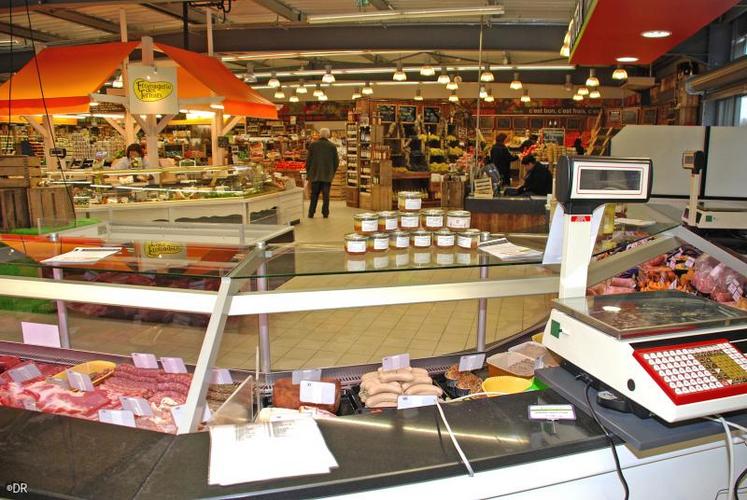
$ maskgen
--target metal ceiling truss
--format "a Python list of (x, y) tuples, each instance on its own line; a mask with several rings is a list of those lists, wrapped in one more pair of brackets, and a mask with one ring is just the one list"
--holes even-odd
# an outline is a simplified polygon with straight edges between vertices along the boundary
[[(1, 33), (24, 39), (29, 40), (33, 37), (35, 42), (49, 43), (50, 42), (61, 42), (65, 40), (59, 36), (31, 29), (15, 24), (12, 25), (5, 22), (0, 22), (0, 33)], [(25, 20), (25, 15), (22, 19)]]
[(294, 8), (279, 0), (252, 0), (257, 4), (285, 19), (292, 22), (305, 22), (306, 18), (306, 13)]
[(60, 8), (50, 8), (43, 6), (36, 9), (35, 12), (51, 17), (73, 23), (82, 26), (94, 29), (111, 34), (120, 34), (119, 24), (110, 22), (110, 21), (72, 10)]

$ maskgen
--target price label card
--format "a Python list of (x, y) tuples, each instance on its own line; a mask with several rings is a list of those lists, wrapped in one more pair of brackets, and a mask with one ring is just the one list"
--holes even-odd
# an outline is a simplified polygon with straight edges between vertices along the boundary
[(71, 389), (71, 388), (66, 378), (64, 379), (57, 378), (53, 377), (48, 377), (46, 381), (57, 386), (63, 389), (67, 390)]
[(184, 362), (182, 358), (178, 357), (161, 357), (160, 359), (162, 367), (166, 373), (188, 373)]
[[(180, 432), (187, 432), (188, 418), (186, 410), (186, 405), (180, 405), (171, 407), (171, 413), (175, 423)], [(205, 422), (209, 421), (212, 416), (211, 410), (206, 406), (205, 406), (203, 414), (203, 421)]]
[(334, 404), (335, 400), (335, 384), (331, 383), (308, 381), (302, 381), (300, 384), (300, 401), (303, 402), (318, 404)]
[(139, 368), (153, 369), (157, 369), (159, 368), (157, 359), (155, 355), (150, 353), (132, 353), (131, 356), (133, 360), (134, 365)]
[(558, 404), (556, 405), (530, 405), (528, 408), (529, 418), (533, 420), (575, 420), (576, 418), (574, 407), (569, 404)]
[(67, 379), (69, 384), (70, 388), (75, 389), (81, 391), (93, 391), (94, 387), (89, 375), (87, 374), (77, 372), (73, 370), (66, 370)]
[(437, 404), (437, 397), (434, 395), (399, 395), (397, 402), (397, 409), (401, 409), (416, 408), (426, 406), (432, 406)]
[(405, 353), (396, 355), (387, 356), (382, 359), (382, 366), (384, 371), (388, 371), (395, 370), (402, 368), (406, 368), (410, 366), (410, 357), (408, 353)]
[(136, 428), (133, 412), (128, 410), (117, 410), (103, 409), (98, 412), (100, 422)]
[(321, 378), (321, 369), (307, 369), (303, 370), (297, 370), (292, 372), (292, 384), (296, 385), (301, 383), (301, 381), (319, 381)]
[(22, 399), (22, 403), (25, 409), (31, 411), (39, 411), (36, 405), (36, 401), (30, 398)]
[(22, 366), (13, 368), (7, 371), (8, 374), (13, 382), (20, 383), (39, 377), (42, 375), (38, 368), (34, 363), (30, 362)]
[(59, 329), (57, 325), (36, 323), (32, 322), (21, 322), (23, 341), (26, 344), (60, 348), (61, 347), (60, 340)]
[(139, 397), (131, 397), (121, 396), (120, 399), (123, 409), (131, 411), (134, 415), (141, 416), (152, 416), (153, 412), (151, 407), (147, 400)]
[(220, 368), (212, 369), (210, 379), (210, 384), (217, 384), (222, 385), (229, 384), (233, 384), (233, 380), (230, 373), (229, 369)]
[(482, 369), (486, 356), (484, 352), (480, 354), (466, 355), (461, 356), (460, 358), (458, 370), (462, 372)]

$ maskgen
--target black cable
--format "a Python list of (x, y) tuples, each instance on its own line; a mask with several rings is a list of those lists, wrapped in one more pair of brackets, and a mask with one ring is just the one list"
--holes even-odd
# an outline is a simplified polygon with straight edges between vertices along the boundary
[[(31, 41), (33, 53), (33, 61), (36, 71), (39, 86), (40, 94), (44, 110), (44, 115), (49, 125), (49, 131), (52, 142), (53, 149), (57, 149), (54, 131), (54, 126), (53, 121), (49, 114), (43, 87), (41, 74), (37, 56), (34, 35), (30, 15), (29, 0), (25, 0), (25, 7), (29, 33), (29, 40)], [(64, 172), (59, 156), (56, 153), (54, 156), (57, 162), (57, 168), (61, 174), (62, 182), (69, 199), (73, 221), (77, 220), (75, 212), (75, 206), (73, 196)]]
[(593, 418), (605, 435), (608, 441), (615, 462), (617, 474), (624, 489), (624, 499), (628, 500), (629, 496), (629, 488), (626, 480), (623, 474), (621, 466), (612, 435), (607, 430), (599, 420), (593, 407), (590, 399), (589, 392), (592, 383), (589, 379), (586, 384), (585, 393), (586, 400)]
[(11, 125), (12, 111), (11, 107), (12, 101), (12, 89), (14, 72), (13, 35), (13, 16), (12, 18), (13, 10), (11, 5), (9, 11), (9, 25), (10, 47), (9, 57), (10, 67), (10, 71), (8, 95), (8, 119), (7, 128), (6, 145), (10, 143), (11, 135)]
[(738, 495), (739, 486), (742, 481), (747, 477), (747, 468), (745, 468), (736, 479), (734, 487), (734, 500), (739, 500)]

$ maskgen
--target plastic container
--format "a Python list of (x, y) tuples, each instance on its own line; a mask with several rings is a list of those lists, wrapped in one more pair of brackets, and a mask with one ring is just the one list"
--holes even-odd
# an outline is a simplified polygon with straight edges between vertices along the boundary
[(365, 254), (367, 250), (368, 236), (361, 234), (354, 233), (350, 233), (344, 236), (345, 242), (345, 249), (346, 253), (353, 255)]
[(460, 232), (469, 229), (471, 224), (471, 214), (469, 211), (461, 210), (453, 210), (446, 213), (446, 227), (455, 232)]
[(533, 359), (540, 358), (549, 352), (547, 348), (541, 344), (533, 341), (529, 341), (512, 347), (507, 350), (510, 352), (516, 352), (524, 355)]
[[(91, 379), (92, 383), (95, 385), (101, 382), (111, 375), (112, 375), (116, 367), (116, 363), (99, 360), (95, 360), (93, 361), (85, 362), (71, 367), (68, 369), (79, 373), (88, 375)], [(61, 380), (67, 380), (66, 370), (64, 370), (52, 377)]]
[(430, 209), (425, 209), (420, 212), (421, 216), (421, 226), (425, 229), (432, 230), (436, 230), (440, 229), (444, 227), (444, 211), (441, 209), (434, 208)]
[(498, 376), (509, 375), (528, 379), (534, 376), (534, 359), (516, 352), (504, 352), (493, 355), (486, 360), (488, 367), (488, 372), (490, 376)]
[(413, 248), (430, 248), (432, 244), (433, 236), (432, 232), (424, 230), (416, 230), (411, 233), (412, 243)]
[(402, 191), (398, 193), (398, 210), (415, 211), (419, 211), (422, 206), (422, 195), (420, 192), (406, 191)]
[(379, 217), (376, 213), (367, 212), (353, 215), (354, 221), (354, 231), (363, 234), (371, 234), (378, 231), (378, 221)]
[(378, 213), (378, 232), (391, 232), (397, 230), (399, 222), (398, 218), (399, 214), (397, 211), (382, 211)]
[(396, 230), (389, 234), (389, 244), (391, 249), (406, 249), (410, 247), (410, 233), (406, 231)]
[(477, 229), (468, 229), (456, 235), (456, 242), (458, 247), (465, 249), (476, 249), (478, 246), (480, 238), (480, 231)]
[(420, 220), (418, 212), (399, 212), (399, 225), (400, 229), (407, 230), (414, 230), (419, 228)]
[(441, 248), (453, 248), (455, 245), (456, 235), (449, 230), (445, 228), (439, 230), (434, 232), (434, 243), (436, 247)]
[(506, 394), (514, 394), (523, 392), (527, 390), (532, 386), (533, 380), (514, 376), (491, 376), (483, 381), (482, 386), (484, 392), (496, 392)]
[(374, 252), (383, 252), (388, 250), (390, 242), (390, 237), (389, 233), (382, 232), (378, 232), (370, 235), (368, 239), (368, 250)]

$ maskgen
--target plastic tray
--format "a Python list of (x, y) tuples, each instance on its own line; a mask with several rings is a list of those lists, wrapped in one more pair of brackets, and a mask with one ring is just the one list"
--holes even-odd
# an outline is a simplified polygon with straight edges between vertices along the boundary
[[(69, 368), (67, 368), (76, 372), (88, 375), (105, 372), (109, 371), (104, 375), (94, 379), (92, 377), (92, 383), (95, 385), (101, 382), (111, 375), (112, 375), (117, 365), (113, 362), (96, 360), (75, 365)], [(67, 380), (66, 370), (53, 376), (52, 378), (63, 380)]]

